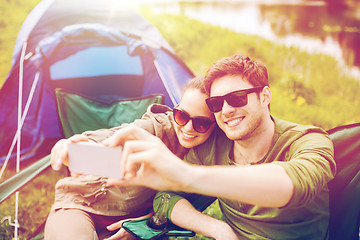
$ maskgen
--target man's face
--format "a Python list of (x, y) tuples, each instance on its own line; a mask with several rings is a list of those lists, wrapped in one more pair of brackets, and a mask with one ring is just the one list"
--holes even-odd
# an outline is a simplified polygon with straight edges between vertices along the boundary
[[(234, 107), (230, 105), (225, 101), (224, 101), (222, 109), (218, 112), (214, 113), (218, 126), (223, 130), (229, 139), (234, 140), (245, 140), (258, 134), (264, 115), (264, 104), (263, 106), (256, 92), (247, 94), (248, 101), (246, 105), (241, 107)], [(238, 76), (225, 76), (215, 80), (212, 84), (210, 94), (211, 97), (224, 95), (238, 90), (249, 89), (254, 87), (247, 81)]]

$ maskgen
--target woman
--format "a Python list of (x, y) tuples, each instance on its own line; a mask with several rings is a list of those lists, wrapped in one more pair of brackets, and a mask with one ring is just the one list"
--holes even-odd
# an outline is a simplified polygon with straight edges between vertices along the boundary
[[(114, 231), (121, 227), (121, 223), (125, 220), (137, 218), (148, 217), (152, 211), (152, 201), (156, 191), (143, 187), (107, 187), (105, 178), (81, 175), (60, 179), (56, 186), (55, 202), (48, 217), (45, 228), (45, 239), (99, 239), (113, 235)], [(162, 140), (172, 152), (182, 159), (189, 149), (206, 141), (215, 127), (214, 117), (205, 104), (206, 95), (203, 84), (203, 77), (198, 77), (189, 81), (185, 88), (180, 104), (172, 110), (166, 106), (155, 104), (151, 106), (141, 119), (135, 121), (131, 124), (141, 127)], [(67, 142), (90, 141), (101, 142), (107, 138), (107, 145), (119, 145), (121, 140), (117, 138), (116, 131), (126, 128), (128, 123), (119, 127), (86, 132), (80, 135), (76, 135), (68, 139), (63, 139), (56, 143), (51, 152), (51, 162), (53, 170), (59, 170), (62, 164), (67, 164)], [(134, 239), (122, 229), (121, 229), (109, 239)], [(221, 228), (230, 229), (222, 222), (218, 221)]]

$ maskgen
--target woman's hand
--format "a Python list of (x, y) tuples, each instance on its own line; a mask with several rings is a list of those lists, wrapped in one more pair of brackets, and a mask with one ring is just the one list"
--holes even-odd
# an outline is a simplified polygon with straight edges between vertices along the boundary
[(56, 171), (60, 170), (63, 164), (67, 166), (68, 164), (68, 149), (67, 147), (69, 142), (74, 142), (72, 143), (83, 141), (87, 141), (85, 142), (91, 141), (87, 136), (78, 134), (73, 136), (68, 139), (62, 139), (57, 142), (54, 146), (51, 151), (50, 159), (52, 168)]

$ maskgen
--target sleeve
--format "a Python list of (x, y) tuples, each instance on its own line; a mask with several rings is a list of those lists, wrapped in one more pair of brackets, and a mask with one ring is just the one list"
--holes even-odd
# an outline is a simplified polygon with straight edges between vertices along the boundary
[(175, 205), (179, 200), (184, 199), (188, 200), (194, 207), (196, 209), (201, 212), (203, 211), (214, 202), (217, 198), (193, 193), (177, 192), (158, 192), (155, 197), (153, 203), (153, 208), (155, 212), (158, 208), (160, 204), (161, 200), (163, 194), (169, 194), (170, 196), (169, 206), (166, 212), (166, 217), (171, 220), (171, 214), (173, 209)]
[(110, 137), (117, 131), (131, 124), (133, 124), (139, 127), (144, 129), (154, 135), (155, 135), (154, 126), (152, 119), (148, 118), (141, 118), (143, 119), (138, 119), (136, 120), (132, 123), (126, 123), (122, 124), (119, 126), (107, 129), (100, 129), (92, 131), (88, 131), (81, 133), (96, 142), (101, 142)]
[(100, 129), (92, 131), (88, 131), (81, 133), (86, 136), (90, 139), (96, 142), (101, 142), (106, 139), (110, 137), (118, 130), (128, 125), (127, 123), (119, 126), (107, 129)]
[[(164, 194), (169, 194), (170, 196), (169, 206), (166, 214), (167, 218), (171, 220), (171, 215), (173, 208), (178, 201), (182, 199), (186, 199), (199, 211), (203, 211), (217, 199), (216, 197), (207, 196), (193, 193), (177, 192), (163, 192), (158, 192), (154, 198), (153, 207), (155, 212), (161, 201), (161, 196)], [(201, 148), (196, 147), (192, 148), (185, 156), (183, 160), (191, 164), (198, 164), (204, 165), (201, 161), (199, 156), (203, 156), (198, 152), (202, 153), (204, 148), (206, 150), (205, 146), (199, 147)]]
[(335, 176), (336, 168), (334, 157), (334, 153), (332, 141), (328, 135), (323, 133), (314, 132), (306, 134), (292, 143), (289, 149), (289, 161), (277, 161), (276, 163), (282, 166), (286, 170), (294, 185), (294, 192), (292, 198), (286, 207), (297, 207), (302, 206), (315, 199), (322, 190), (327, 187), (327, 183)]

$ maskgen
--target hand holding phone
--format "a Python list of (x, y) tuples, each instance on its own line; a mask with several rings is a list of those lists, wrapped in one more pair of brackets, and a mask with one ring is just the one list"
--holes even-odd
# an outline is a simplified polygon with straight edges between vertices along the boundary
[(87, 142), (78, 142), (76, 143), (68, 143), (69, 168), (71, 172), (104, 177), (118, 178), (122, 178), (121, 173), (121, 163), (122, 147), (108, 147), (104, 145), (99, 143)]

